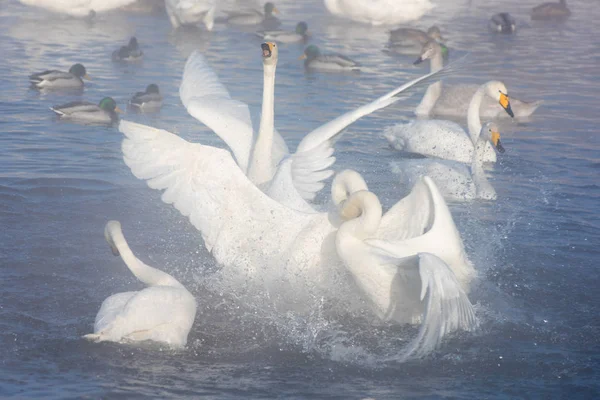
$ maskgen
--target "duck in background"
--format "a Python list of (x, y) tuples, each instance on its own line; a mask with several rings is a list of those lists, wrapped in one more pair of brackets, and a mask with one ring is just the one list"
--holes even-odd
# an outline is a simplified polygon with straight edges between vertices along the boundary
[(360, 64), (342, 55), (333, 53), (329, 54), (322, 54), (316, 45), (310, 45), (305, 50), (303, 54), (298, 59), (305, 59), (304, 64), (305, 68), (310, 69), (338, 72), (346, 71), (360, 71)]
[(281, 25), (281, 21), (274, 15), (280, 13), (272, 2), (266, 2), (262, 12), (258, 10), (253, 9), (238, 11), (233, 11), (225, 12), (227, 15), (225, 22), (232, 25), (241, 25), (245, 26), (252, 25), (261, 25), (266, 29), (274, 29)]
[(540, 5), (533, 8), (531, 14), (531, 20), (563, 20), (568, 18), (572, 14), (566, 4), (566, 0), (559, 0), (559, 3), (545, 3)]
[(137, 92), (132, 98), (129, 103), (130, 107), (143, 112), (156, 111), (162, 107), (162, 102), (163, 98), (156, 84), (149, 84), (144, 92)]
[(87, 73), (85, 67), (81, 64), (78, 63), (71, 66), (68, 72), (64, 72), (56, 70), (48, 70), (38, 73), (30, 75), (29, 80), (32, 87), (39, 89), (78, 89), (83, 88), (84, 84), (83, 79), (91, 79)]
[(141, 60), (143, 56), (143, 53), (139, 47), (136, 37), (131, 37), (131, 38), (127, 46), (122, 46), (119, 50), (115, 50), (112, 55), (112, 60), (118, 62), (136, 62)]
[(426, 44), (430, 40), (435, 40), (438, 42), (444, 42), (445, 40), (442, 36), (439, 27), (433, 25), (426, 32), (422, 30), (414, 28), (400, 28), (390, 31), (390, 36), (389, 40), (390, 46), (410, 47), (416, 49), (416, 55), (420, 53), (422, 46)]
[(266, 41), (273, 41), (283, 43), (288, 43), (303, 42), (307, 41), (309, 36), (308, 27), (305, 22), (299, 22), (296, 26), (295, 31), (276, 30), (260, 31), (256, 32), (256, 35), (260, 37)]
[(497, 33), (510, 34), (516, 32), (516, 22), (514, 18), (508, 13), (502, 13), (494, 14), (490, 20), (488, 25), (490, 32)]
[(107, 97), (102, 99), (98, 105), (89, 102), (81, 101), (76, 101), (49, 108), (62, 120), (66, 120), (78, 123), (94, 125), (110, 125), (118, 121), (118, 113), (122, 112), (117, 106), (115, 100), (110, 97)]

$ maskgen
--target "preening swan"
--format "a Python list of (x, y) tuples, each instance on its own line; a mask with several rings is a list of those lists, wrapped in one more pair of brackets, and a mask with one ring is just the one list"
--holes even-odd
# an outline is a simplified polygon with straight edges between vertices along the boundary
[[(340, 212), (343, 222), (336, 234), (336, 247), (338, 254), (350, 272), (363, 295), (370, 303), (376, 314), (382, 319), (411, 324), (421, 322), (421, 327), (418, 335), (403, 353), (402, 358), (425, 356), (439, 346), (445, 335), (460, 329), (469, 330), (476, 328), (477, 324), (473, 308), (455, 275), (446, 263), (433, 254), (424, 252), (413, 253), (413, 248), (407, 247), (403, 241), (387, 240), (378, 236), (378, 230), (382, 216), (382, 209), (378, 198), (371, 192), (363, 190), (354, 193), (343, 203)], [(433, 242), (428, 247), (436, 247)]]
[(73, 17), (88, 17), (93, 16), (97, 13), (101, 13), (122, 7), (133, 3), (137, 0), (18, 0), (22, 3), (29, 6), (39, 7), (52, 12), (69, 15)]
[[(462, 117), (467, 115), (470, 102), (479, 86), (468, 84), (453, 85), (443, 84), (439, 81), (429, 86), (422, 100), (415, 110), (415, 114), (419, 116), (445, 115)], [(440, 44), (435, 41), (429, 41), (423, 48), (420, 56), (415, 63), (417, 64), (426, 60), (430, 60), (430, 71), (434, 71), (443, 67), (443, 49)], [(506, 116), (505, 110), (492, 98), (484, 98), (479, 109), (479, 115), (484, 118), (497, 118)], [(542, 103), (542, 101), (526, 102), (513, 98), (511, 101), (512, 108), (516, 117), (526, 117), (531, 115)]]
[[(487, 96), (495, 100), (509, 115), (513, 115), (506, 87), (503, 83), (496, 81), (490, 81), (480, 86), (471, 99), (468, 115), (468, 135), (460, 125), (452, 121), (440, 120), (416, 120), (403, 124), (398, 124), (384, 129), (384, 136), (395, 149), (402, 151), (466, 163), (472, 163), (474, 150), (482, 127), (478, 111), (483, 100)], [(486, 141), (483, 157), (483, 162), (496, 162), (496, 154), (491, 144)], [(497, 147), (497, 142), (492, 144)]]
[[(306, 201), (314, 198), (317, 192), (324, 187), (323, 181), (333, 174), (328, 168), (335, 162), (333, 144), (343, 130), (358, 119), (375, 111), (393, 104), (409, 89), (431, 82), (451, 73), (459, 64), (452, 64), (437, 73), (425, 75), (401, 86), (373, 101), (347, 113), (319, 127), (306, 135), (299, 144), (295, 153), (290, 154), (284, 140), (274, 128), (274, 86), (278, 49), (275, 43), (268, 42), (262, 44), (264, 82), (263, 87), (262, 113), (258, 132), (255, 136), (248, 106), (244, 103), (232, 99), (227, 90), (219, 81), (216, 75), (199, 52), (192, 53), (186, 64), (180, 89), (180, 97), (189, 114), (208, 126), (230, 147), (242, 173), (247, 174), (250, 180), (273, 198), (282, 201), (289, 206), (302, 211), (314, 211)], [(285, 156), (287, 163), (281, 163)]]
[(105, 237), (114, 255), (120, 256), (133, 274), (148, 287), (137, 292), (125, 292), (112, 295), (104, 301), (96, 317), (94, 327), (94, 334), (84, 335), (86, 339), (97, 342), (107, 341), (120, 342), (136, 342), (148, 340), (164, 343), (174, 348), (182, 348), (186, 345), (188, 334), (194, 322), (196, 311), (196, 303), (194, 297), (185, 287), (169, 274), (147, 265), (137, 258), (130, 249), (122, 233), (121, 224), (117, 221), (109, 221), (105, 228)]
[(49, 70), (30, 75), (29, 80), (32, 86), (38, 89), (78, 89), (83, 87), (84, 83), (82, 79), (90, 79), (85, 68), (82, 64), (77, 63), (70, 68), (68, 72), (64, 72), (55, 70)]
[(181, 26), (196, 25), (202, 22), (208, 31), (212, 31), (214, 24), (214, 18), (217, 4), (217, 0), (165, 0), (166, 10), (172, 25), (175, 29)]
[(392, 163), (392, 171), (401, 176), (401, 182), (407, 185), (413, 185), (423, 176), (429, 176), (436, 184), (445, 199), (456, 201), (468, 201), (476, 199), (494, 200), (498, 197), (495, 190), (488, 180), (483, 169), (484, 148), (483, 143), (487, 141), (495, 144), (499, 152), (503, 153), (504, 149), (500, 143), (500, 135), (497, 125), (491, 122), (484, 124), (478, 137), (479, 144), (476, 148), (470, 170), (464, 165), (455, 161), (428, 159), (408, 159)]
[(358, 22), (373, 25), (392, 25), (417, 20), (433, 8), (433, 4), (428, 0), (324, 0), (325, 5), (329, 12), (335, 16), (352, 20)]

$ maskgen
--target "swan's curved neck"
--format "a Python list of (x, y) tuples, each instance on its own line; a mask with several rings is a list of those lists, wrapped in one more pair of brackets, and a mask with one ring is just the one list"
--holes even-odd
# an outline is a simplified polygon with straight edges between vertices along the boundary
[(368, 190), (368, 186), (362, 177), (357, 172), (350, 170), (346, 170), (337, 175), (332, 183), (331, 190), (331, 195), (333, 203), (337, 206), (349, 198), (349, 196), (356, 192), (363, 190)]
[[(436, 103), (441, 95), (442, 89), (442, 84), (441, 80), (429, 85), (423, 98), (417, 107), (415, 111), (416, 114), (425, 116), (430, 114)], [(443, 57), (440, 51), (436, 51), (430, 59), (430, 73), (436, 72), (443, 68)]]
[(476, 145), (478, 141), (482, 126), (480, 116), (480, 110), (483, 99), (485, 95), (486, 85), (481, 85), (478, 89), (473, 96), (469, 104), (468, 111), (468, 126), (469, 134), (471, 138), (474, 145)]
[[(120, 228), (120, 224), (111, 221), (105, 228), (105, 237), (113, 250), (114, 254), (119, 254), (127, 266), (136, 278), (148, 286), (167, 286), (181, 288), (185, 288), (177, 280), (168, 274), (155, 268), (149, 266), (144, 263), (135, 256), (128, 245)], [(115, 249), (119, 252), (115, 253)]]
[(350, 197), (344, 204), (340, 212), (342, 218), (348, 220), (340, 226), (338, 234), (348, 234), (353, 236), (358, 239), (362, 240), (374, 235), (379, 227), (382, 216), (382, 207), (376, 195), (366, 190), (362, 190), (354, 193)]
[(273, 176), (272, 150), (274, 131), (274, 95), (275, 75), (276, 65), (264, 65), (264, 76), (261, 120), (257, 138), (255, 143), (248, 174), (251, 181), (257, 185), (262, 184), (271, 180)]
[(483, 162), (487, 141), (479, 136), (478, 140), (475, 144), (475, 150), (473, 153), (473, 159), (471, 163), (471, 173), (476, 192), (477, 192), (477, 197), (485, 197), (483, 193), (495, 193), (495, 191), (489, 182), (485, 174), (483, 167)]

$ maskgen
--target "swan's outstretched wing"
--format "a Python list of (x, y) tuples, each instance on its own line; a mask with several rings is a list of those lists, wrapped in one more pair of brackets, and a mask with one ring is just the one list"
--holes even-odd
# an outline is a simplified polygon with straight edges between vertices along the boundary
[[(371, 254), (379, 259), (382, 265), (395, 265), (398, 270), (398, 275), (403, 277), (407, 276), (414, 277), (417, 271), (421, 282), (412, 282), (400, 278), (392, 288), (392, 302), (390, 306), (390, 313), (396, 307), (402, 307), (403, 303), (410, 303), (421, 302), (422, 312), (421, 325), (417, 336), (400, 355), (400, 360), (416, 357), (422, 357), (428, 354), (439, 346), (446, 335), (458, 330), (470, 331), (476, 328), (478, 324), (473, 307), (453, 272), (444, 261), (430, 253), (421, 253), (408, 257), (399, 257), (392, 251), (374, 246), (370, 248)], [(411, 299), (406, 299), (407, 293), (411, 292), (411, 286), (420, 286), (420, 292), (412, 291), (419, 298)]]
[[(180, 91), (180, 97), (189, 114), (205, 124), (219, 136), (229, 147), (232, 151), (238, 164), (244, 173), (247, 171), (249, 159), (253, 141), (253, 126), (249, 108), (246, 103), (232, 99), (227, 89), (221, 84), (217, 75), (208, 64), (200, 52), (194, 51), (187, 60), (184, 70)], [(273, 148), (273, 158), (278, 161), (288, 152), (284, 141), (278, 133), (274, 131)]]
[[(233, 159), (229, 151), (186, 141), (170, 132), (127, 121), (121, 121), (118, 129), (127, 136), (122, 145), (124, 160), (137, 178), (147, 180), (148, 185), (153, 189), (164, 190), (162, 199), (165, 203), (172, 204), (201, 232), (207, 248), (210, 252), (219, 240), (246, 240), (245, 236), (260, 232), (272, 230), (276, 231), (284, 226), (302, 226), (308, 216), (289, 209), (270, 198), (258, 189), (245, 175)], [(235, 254), (227, 255), (222, 257), (235, 257)], [(216, 255), (218, 262), (225, 262)]]
[(453, 73), (464, 63), (464, 58), (448, 65), (442, 69), (413, 80), (395, 89), (374, 101), (342, 115), (307, 134), (299, 144), (295, 154), (292, 155), (294, 162), (292, 168), (294, 185), (304, 199), (313, 200), (317, 192), (325, 185), (321, 182), (331, 176), (334, 172), (327, 170), (335, 161), (333, 145), (345, 128), (360, 118), (392, 104), (407, 95), (409, 91), (427, 85)]

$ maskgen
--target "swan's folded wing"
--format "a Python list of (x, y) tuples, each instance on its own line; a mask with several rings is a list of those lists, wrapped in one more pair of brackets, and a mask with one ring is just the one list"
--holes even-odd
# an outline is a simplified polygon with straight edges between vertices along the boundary
[(164, 190), (162, 199), (165, 203), (172, 204), (201, 232), (207, 248), (210, 252), (225, 230), (231, 235), (278, 228), (283, 224), (302, 224), (306, 216), (282, 205), (270, 198), (257, 188), (243, 173), (233, 159), (229, 151), (186, 141), (170, 132), (127, 121), (121, 121), (118, 129), (126, 135), (122, 145), (125, 162), (137, 178), (147, 180), (148, 185), (153, 189)]
[(295, 186), (305, 199), (312, 200), (320, 189), (325, 185), (321, 182), (331, 176), (333, 172), (327, 169), (335, 162), (333, 145), (344, 129), (362, 117), (393, 104), (412, 90), (429, 84), (455, 72), (464, 62), (464, 58), (449, 65), (440, 70), (413, 80), (397, 88), (377, 99), (352, 111), (346, 113), (314, 130), (305, 136), (298, 146), (296, 153), (292, 156), (294, 160), (293, 169), (293, 177)]
[(410, 257), (397, 256), (392, 249), (373, 246), (370, 252), (380, 258), (382, 264), (393, 264), (400, 268), (410, 270), (418, 269), (420, 280), (420, 299), (423, 307), (422, 322), (417, 336), (399, 356), (399, 360), (425, 356), (438, 348), (446, 335), (459, 330), (471, 331), (477, 328), (478, 324), (473, 307), (453, 272), (444, 261), (430, 253), (419, 253)]

